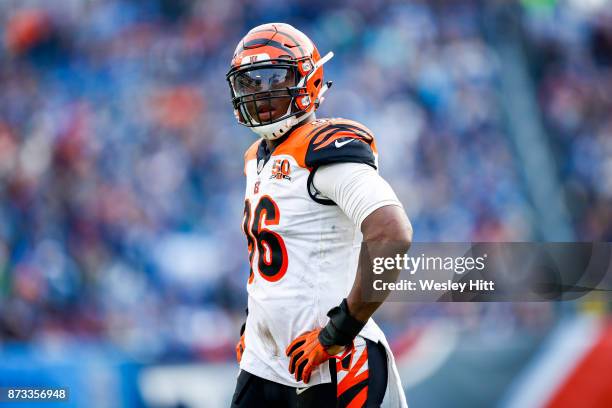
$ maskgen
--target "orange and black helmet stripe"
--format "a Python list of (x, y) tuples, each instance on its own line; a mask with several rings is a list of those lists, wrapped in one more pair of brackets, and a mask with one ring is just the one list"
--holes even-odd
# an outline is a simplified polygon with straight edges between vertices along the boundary
[(306, 57), (308, 55), (300, 43), (290, 34), (283, 31), (279, 31), (276, 27), (273, 29), (263, 29), (251, 32), (245, 37), (240, 48), (236, 54), (240, 54), (243, 51), (264, 46), (270, 46), (283, 51), (287, 52), (288, 55), (295, 59)]
[(254, 34), (264, 32), (273, 32), (270, 38), (274, 38), (279, 37), (278, 38), (283, 44), (288, 45), (292, 48), (297, 48), (300, 53), (299, 58), (306, 56), (306, 50), (303, 49), (301, 44), (296, 38), (286, 31), (282, 31), (275, 27), (275, 30), (266, 29), (258, 30), (251, 33)]

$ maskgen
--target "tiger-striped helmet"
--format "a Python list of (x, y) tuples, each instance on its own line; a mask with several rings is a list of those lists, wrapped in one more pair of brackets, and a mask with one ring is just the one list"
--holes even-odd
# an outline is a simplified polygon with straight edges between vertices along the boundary
[(314, 44), (307, 36), (289, 24), (279, 23), (269, 23), (253, 28), (239, 43), (235, 50), (230, 69), (226, 76), (230, 86), (233, 107), (238, 121), (242, 124), (249, 127), (263, 138), (271, 140), (281, 137), (291, 128), (301, 122), (314, 112), (323, 100), (323, 95), (330, 86), (331, 82), (324, 83), (322, 65), (334, 56), (330, 52), (322, 58)]

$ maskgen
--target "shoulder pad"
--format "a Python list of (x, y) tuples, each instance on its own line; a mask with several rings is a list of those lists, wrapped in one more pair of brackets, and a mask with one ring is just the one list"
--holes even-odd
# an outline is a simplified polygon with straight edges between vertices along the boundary
[(373, 135), (371, 131), (360, 123), (344, 119), (326, 119), (316, 121), (316, 127), (308, 133), (308, 145), (305, 156), (305, 164), (309, 167), (316, 167), (327, 164), (342, 162), (349, 162), (364, 163), (376, 168), (376, 148)]

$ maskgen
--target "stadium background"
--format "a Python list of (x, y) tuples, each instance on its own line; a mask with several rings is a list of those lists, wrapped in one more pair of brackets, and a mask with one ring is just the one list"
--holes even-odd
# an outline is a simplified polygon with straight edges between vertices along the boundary
[[(242, 154), (255, 135), (234, 122), (224, 75), (236, 43), (252, 26), (273, 20), (291, 23), (312, 37), (322, 54), (332, 49), (337, 56), (325, 66), (326, 78), (335, 81), (318, 116), (341, 116), (361, 121), (376, 133), (380, 150), (381, 172), (395, 188), (412, 221), (417, 241), (610, 241), (612, 237), (612, 4), (609, 0), (439, 1), (356, 0), (352, 1), (186, 0), (63, 0), (58, 2), (1, 0), (0, 9), (0, 386), (50, 385), (71, 387), (71, 406), (227, 406), (237, 370), (233, 352), (245, 306), (246, 246), (239, 227), (243, 202)], [(609, 304), (591, 295), (576, 303), (422, 304), (388, 304), (376, 315), (395, 349), (411, 407), (453, 406), (458, 407), (612, 406), (612, 326), (608, 323)]]

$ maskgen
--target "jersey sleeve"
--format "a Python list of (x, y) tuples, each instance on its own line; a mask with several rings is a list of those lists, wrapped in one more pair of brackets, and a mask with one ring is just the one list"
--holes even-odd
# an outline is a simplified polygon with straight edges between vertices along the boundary
[(313, 132), (311, 134), (305, 156), (305, 165), (311, 168), (316, 168), (320, 166), (336, 163), (364, 163), (376, 169), (377, 168), (376, 149), (374, 138), (371, 131), (357, 122), (341, 119), (327, 120)]
[(390, 205), (403, 207), (390, 185), (371, 167), (361, 163), (339, 163), (320, 167), (313, 179), (313, 187), (326, 198), (332, 201), (341, 208), (348, 217), (360, 228), (364, 220), (373, 212), (382, 207)]

